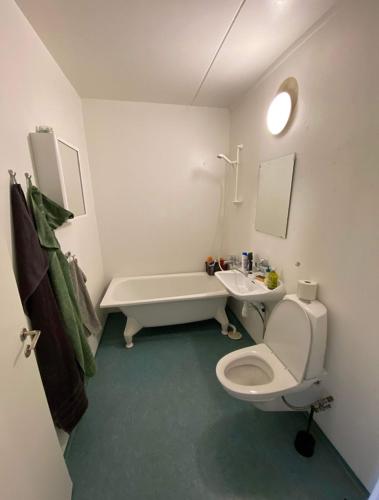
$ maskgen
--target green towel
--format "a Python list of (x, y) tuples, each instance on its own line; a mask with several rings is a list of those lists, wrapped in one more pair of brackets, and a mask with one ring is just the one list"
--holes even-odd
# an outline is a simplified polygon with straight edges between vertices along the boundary
[(49, 275), (62, 317), (65, 331), (71, 340), (78, 362), (86, 376), (90, 377), (94, 375), (96, 371), (95, 361), (85, 335), (83, 326), (70, 275), (69, 265), (61, 250), (60, 245), (53, 231), (75, 215), (71, 212), (65, 209), (41, 193), (38, 188), (29, 183), (28, 190), (28, 201), (33, 214), (41, 246), (47, 250), (49, 261)]

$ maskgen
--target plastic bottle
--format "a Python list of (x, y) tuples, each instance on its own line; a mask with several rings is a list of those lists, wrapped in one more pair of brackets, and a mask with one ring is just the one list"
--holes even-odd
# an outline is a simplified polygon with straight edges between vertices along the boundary
[(266, 275), (265, 280), (264, 282), (267, 287), (267, 288), (272, 290), (276, 288), (278, 285), (278, 275), (275, 270), (269, 270)]
[(241, 269), (244, 271), (248, 271), (248, 253), (246, 252), (242, 252), (242, 254)]
[(249, 272), (253, 272), (253, 261), (254, 255), (253, 257), (253, 252), (249, 252), (248, 255), (248, 270)]

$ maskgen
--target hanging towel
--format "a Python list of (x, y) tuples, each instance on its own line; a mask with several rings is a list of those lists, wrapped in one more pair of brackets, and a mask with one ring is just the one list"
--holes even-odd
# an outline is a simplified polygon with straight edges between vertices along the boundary
[(33, 214), (40, 243), (43, 248), (47, 250), (49, 265), (49, 275), (63, 320), (64, 328), (72, 343), (77, 360), (85, 375), (89, 377), (93, 376), (96, 371), (95, 361), (85, 335), (83, 326), (71, 279), (68, 262), (62, 252), (54, 231), (69, 219), (73, 218), (73, 214), (45, 196), (38, 189), (29, 182), (28, 191), (28, 199)]
[(48, 275), (48, 257), (46, 252), (41, 248), (36, 230), (23, 193), (21, 185), (11, 185), (11, 201), (14, 232), (14, 242), (18, 279), (18, 287), (24, 311), (30, 319), (32, 328), (42, 332), (36, 347), (36, 357), (41, 377), (52, 417), (56, 426), (68, 432), (72, 430), (86, 410), (88, 405), (88, 401), (84, 389), (83, 374), (75, 358), (75, 354), (71, 344), (63, 328), (63, 323), (50, 282)]
[(96, 336), (100, 334), (102, 329), (101, 324), (98, 318), (87, 289), (86, 284), (87, 279), (84, 273), (79, 266), (76, 257), (69, 261), (69, 266), (71, 278), (81, 317), (86, 335), (89, 336), (92, 334)]

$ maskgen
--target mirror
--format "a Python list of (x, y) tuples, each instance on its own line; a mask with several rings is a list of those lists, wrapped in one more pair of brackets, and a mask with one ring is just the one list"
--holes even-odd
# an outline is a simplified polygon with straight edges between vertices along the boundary
[(79, 150), (61, 140), (62, 139), (57, 139), (61, 164), (66, 197), (67, 207), (76, 216), (84, 215), (86, 213), (84, 200), (79, 157)]
[(295, 158), (295, 154), (293, 153), (286, 156), (261, 163), (259, 169), (258, 193), (257, 200), (255, 224), (255, 230), (279, 237), (286, 238), (293, 177)]

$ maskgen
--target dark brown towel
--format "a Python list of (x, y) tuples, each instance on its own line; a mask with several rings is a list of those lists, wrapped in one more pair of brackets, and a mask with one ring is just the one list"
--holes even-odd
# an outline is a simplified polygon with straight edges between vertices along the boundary
[(32, 328), (42, 332), (36, 348), (36, 352), (38, 365), (51, 413), (55, 424), (67, 432), (71, 432), (86, 410), (88, 405), (88, 401), (84, 389), (83, 374), (76, 361), (73, 348), (63, 328), (62, 320), (48, 276), (48, 260), (46, 252), (41, 248), (33, 220), (26, 203), (25, 197), (20, 185), (11, 185), (11, 200), (14, 231), (14, 239), (18, 279), (18, 286), (21, 299), (25, 312), (30, 319)]

